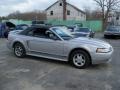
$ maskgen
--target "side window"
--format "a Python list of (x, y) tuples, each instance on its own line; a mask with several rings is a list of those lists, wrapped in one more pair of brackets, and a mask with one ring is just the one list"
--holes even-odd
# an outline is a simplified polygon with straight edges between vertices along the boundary
[(27, 35), (30, 36), (43, 38), (47, 38), (46, 34), (45, 33), (46, 29), (38, 28), (34, 28), (34, 29), (28, 32)]
[(48, 30), (47, 32), (46, 30), (46, 34), (49, 39), (58, 40), (59, 40), (61, 39), (57, 37), (59, 36), (57, 36), (52, 32)]
[(44, 29), (36, 28), (37, 29), (33, 30), (33, 36), (37, 37), (41, 37), (45, 36), (43, 30)]
[(29, 36), (41, 38), (49, 39), (60, 40), (58, 36), (57, 36), (51, 31), (47, 29), (35, 28), (37, 29), (33, 29), (26, 33), (28, 34), (25, 35)]
[(27, 35), (28, 36), (33, 36), (33, 30), (32, 30), (28, 32)]

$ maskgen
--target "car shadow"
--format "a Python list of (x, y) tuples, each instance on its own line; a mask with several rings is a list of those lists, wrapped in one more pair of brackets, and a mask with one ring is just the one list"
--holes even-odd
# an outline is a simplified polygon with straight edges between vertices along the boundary
[(26, 58), (30, 60), (34, 60), (47, 63), (60, 64), (58, 65), (70, 66), (68, 67), (72, 66), (68, 63), (70, 62), (65, 61), (62, 61), (50, 59), (40, 57), (30, 56), (26, 56)]
[(106, 70), (111, 68), (112, 67), (111, 64), (107, 63), (102, 63), (104, 64), (98, 64), (89, 66), (89, 68), (87, 69), (92, 70)]
[[(25, 59), (33, 61), (36, 61), (49, 64), (55, 64), (59, 66), (62, 66), (70, 68), (75, 68), (75, 67), (70, 64), (70, 63), (66, 61), (62, 61), (50, 59), (39, 57), (31, 56), (27, 55), (25, 58)], [(101, 64), (91, 65), (85, 69), (90, 70), (99, 70), (105, 68), (103, 69), (108, 69), (110, 66), (110, 64), (106, 63), (105, 64)], [(14, 57), (15, 57), (13, 54), (9, 54)], [(23, 59), (22, 57), (21, 60)], [(17, 58), (18, 57), (16, 57), (16, 58)], [(77, 69), (78, 68), (76, 68), (76, 69)]]
[[(55, 64), (61, 66), (63, 66), (71, 68), (75, 68), (76, 67), (73, 67), (70, 63), (66, 61), (62, 61), (50, 59), (40, 57), (30, 56), (26, 56), (27, 59), (32, 60), (33, 60), (45, 63)], [(85, 69), (89, 70), (97, 70), (106, 69), (110, 68), (110, 65), (107, 63), (102, 64), (91, 65)], [(76, 69), (77, 69), (78, 68), (76, 68)]]

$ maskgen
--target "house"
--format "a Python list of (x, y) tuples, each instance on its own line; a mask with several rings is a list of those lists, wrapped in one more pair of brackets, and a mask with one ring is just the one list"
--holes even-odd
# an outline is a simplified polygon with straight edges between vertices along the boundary
[(112, 24), (113, 25), (120, 25), (120, 12), (112, 12), (110, 13), (109, 14), (108, 23)]
[(59, 0), (57, 1), (46, 9), (45, 11), (46, 11), (48, 21), (49, 20), (53, 19), (62, 20), (76, 20), (85, 21), (86, 20), (86, 16), (85, 12), (81, 10), (75, 6), (71, 4), (66, 2), (66, 0)]

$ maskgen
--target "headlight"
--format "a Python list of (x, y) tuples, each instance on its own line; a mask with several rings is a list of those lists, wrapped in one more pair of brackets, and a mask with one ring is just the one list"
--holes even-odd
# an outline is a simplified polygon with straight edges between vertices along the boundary
[(113, 49), (109, 48), (97, 48), (96, 52), (99, 53), (107, 53), (111, 51)]

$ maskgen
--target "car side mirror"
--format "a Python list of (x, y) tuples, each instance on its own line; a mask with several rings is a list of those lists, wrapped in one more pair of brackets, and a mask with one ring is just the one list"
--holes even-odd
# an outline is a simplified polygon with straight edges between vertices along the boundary
[(49, 34), (50, 39), (54, 40), (58, 40), (57, 36), (56, 36), (52, 33)]

